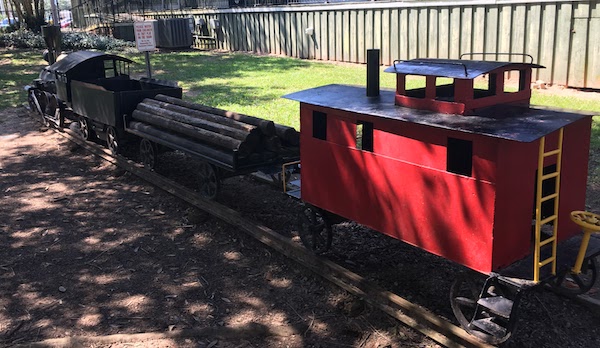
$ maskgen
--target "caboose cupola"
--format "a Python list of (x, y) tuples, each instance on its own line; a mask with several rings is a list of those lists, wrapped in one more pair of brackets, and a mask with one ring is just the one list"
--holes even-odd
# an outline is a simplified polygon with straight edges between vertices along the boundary
[[(529, 105), (531, 94), (530, 83), (531, 85), (532, 68), (544, 68), (540, 65), (529, 63), (441, 59), (415, 59), (406, 61), (397, 61), (384, 71), (397, 74), (395, 101), (396, 105), (412, 108), (434, 111), (448, 114), (471, 115), (475, 110), (500, 104), (504, 105), (509, 104)], [(407, 76), (418, 76), (425, 77), (425, 87), (407, 89)], [(518, 90), (507, 88), (505, 81), (510, 77), (518, 76)]]

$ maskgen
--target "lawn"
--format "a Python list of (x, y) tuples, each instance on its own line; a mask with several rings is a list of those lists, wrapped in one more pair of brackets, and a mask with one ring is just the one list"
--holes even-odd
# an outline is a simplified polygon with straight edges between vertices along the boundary
[[(176, 80), (184, 90), (184, 98), (191, 101), (272, 120), (298, 128), (298, 103), (281, 98), (285, 94), (313, 87), (334, 83), (361, 85), (365, 84), (365, 69), (364, 65), (336, 64), (279, 57), (193, 51), (183, 52), (152, 54), (151, 60), (155, 78)], [(0, 67), (1, 71), (0, 90), (0, 108), (19, 105), (26, 101), (23, 87), (37, 77), (45, 63), (41, 58), (41, 51), (20, 51), (0, 50)], [(600, 98), (579, 98), (572, 95), (566, 95), (542, 93), (533, 90), (532, 104), (587, 111), (600, 115)], [(381, 84), (383, 88), (395, 88), (395, 79), (393, 74), (381, 73)], [(145, 71), (143, 53), (128, 55), (139, 64), (133, 70), (142, 75)], [(600, 119), (596, 116), (594, 124), (594, 144), (600, 148)], [(420, 84), (421, 79), (409, 82), (414, 86)]]

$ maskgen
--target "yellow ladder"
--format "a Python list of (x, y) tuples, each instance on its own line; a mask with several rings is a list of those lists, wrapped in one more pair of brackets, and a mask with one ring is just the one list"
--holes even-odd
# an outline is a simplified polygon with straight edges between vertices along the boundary
[[(543, 136), (540, 141), (538, 161), (536, 202), (535, 215), (535, 239), (534, 262), (534, 282), (540, 282), (540, 271), (542, 267), (551, 264), (552, 268), (552, 274), (556, 275), (556, 260), (559, 204), (560, 178), (563, 138), (563, 127), (559, 131), (559, 136), (557, 149), (545, 152), (545, 146), (546, 140)], [(554, 199), (554, 204), (553, 215), (547, 217), (542, 220), (542, 203)], [(556, 156), (556, 170), (549, 173), (544, 173), (544, 160), (552, 156)], [(547, 195), (543, 195), (543, 183), (550, 179), (555, 179), (555, 186), (554, 193)], [(542, 240), (542, 226), (549, 223), (553, 223), (552, 234), (548, 237)], [(552, 249), (552, 255), (545, 259), (541, 260), (541, 251), (544, 246), (550, 246)]]

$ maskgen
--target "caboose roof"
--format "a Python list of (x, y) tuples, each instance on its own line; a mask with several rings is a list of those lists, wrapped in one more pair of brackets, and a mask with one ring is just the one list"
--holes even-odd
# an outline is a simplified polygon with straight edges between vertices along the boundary
[(486, 61), (451, 59), (413, 59), (411, 60), (394, 62), (393, 65), (384, 70), (385, 72), (401, 74), (428, 76), (433, 76), (466, 79), (472, 79), (500, 68), (506, 68), (506, 70), (519, 70), (525, 68), (545, 68), (539, 64), (525, 63), (504, 62), (492, 61)]
[(96, 60), (114, 59), (122, 61), (129, 63), (134, 63), (130, 59), (115, 55), (103, 53), (104, 52), (88, 51), (77, 51), (68, 54), (63, 58), (46, 68), (46, 70), (50, 71), (54, 71), (60, 73), (67, 73), (67, 72), (80, 64), (91, 61)]
[(507, 105), (497, 105), (478, 111), (476, 115), (462, 116), (408, 108), (395, 105), (394, 101), (395, 91), (381, 90), (379, 97), (367, 97), (364, 87), (341, 85), (334, 84), (301, 91), (285, 95), (284, 98), (298, 101), (302, 103), (365, 115), (376, 118), (383, 118), (425, 125), (440, 128), (523, 142), (529, 142), (534, 141), (580, 119), (592, 116), (587, 114), (523, 106)]

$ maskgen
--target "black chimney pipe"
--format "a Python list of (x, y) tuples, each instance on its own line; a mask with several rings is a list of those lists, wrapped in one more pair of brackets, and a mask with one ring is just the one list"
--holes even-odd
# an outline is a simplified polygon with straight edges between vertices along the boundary
[(379, 70), (380, 62), (380, 49), (367, 49), (367, 97), (374, 97), (379, 96), (380, 92), (380, 68)]

